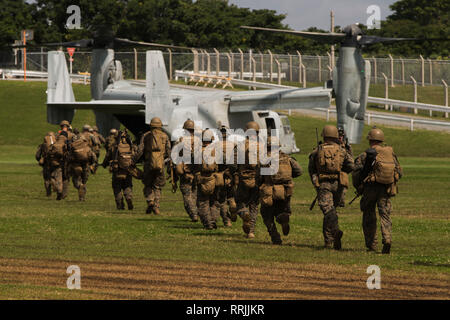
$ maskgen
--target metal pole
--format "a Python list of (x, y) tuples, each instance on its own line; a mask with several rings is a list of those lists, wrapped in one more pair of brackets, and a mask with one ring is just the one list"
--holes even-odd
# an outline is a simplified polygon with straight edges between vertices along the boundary
[(330, 80), (333, 79), (332, 74), (332, 68), (329, 66), (327, 66), (327, 67), (329, 71), (329, 78)]
[(261, 51), (259, 51), (260, 59), (261, 69), (262, 79), (264, 79), (264, 70), (263, 72), (264, 66), (263, 68), (264, 62), (264, 56)]
[(395, 87), (394, 82), (394, 60), (391, 54), (389, 54), (390, 62), (390, 70), (391, 82), (391, 86), (392, 88)]
[(320, 82), (322, 81), (321, 76), (321, 58), (318, 54), (317, 56), (318, 58), (318, 81)]
[[(251, 56), (252, 63), (252, 67), (253, 71), (252, 69), (253, 77), (253, 82), (256, 82), (256, 60), (252, 57)], [(256, 87), (251, 88), (254, 90), (256, 90)]]
[(240, 54), (241, 61), (240, 66), (240, 79), (243, 80), (244, 64), (244, 57), (243, 52), (239, 47), (238, 50)]
[(220, 55), (219, 51), (215, 48), (213, 49), (216, 55), (216, 76), (219, 76), (220, 72)]
[(421, 63), (421, 73), (422, 87), (426, 86), (425, 85), (425, 76), (424, 71), (425, 73), (424, 58), (423, 59), (422, 55), (420, 55)]
[(40, 50), (41, 50), (40, 59), (40, 66), (41, 72), (45, 71), (43, 69), (44, 60), (43, 55), (44, 55), (43, 51), (43, 47), (41, 47)]
[(134, 54), (134, 77), (136, 81), (138, 78), (138, 67), (137, 52), (136, 48), (133, 48)]
[(210, 75), (211, 67), (210, 55), (205, 49), (204, 51), (207, 57), (207, 74)]
[[(385, 81), (385, 99), (388, 99), (388, 79), (387, 77), (383, 72), (382, 75), (384, 77)], [(385, 104), (385, 110), (388, 110), (388, 104)]]
[[(411, 76), (410, 77), (413, 82), (414, 92), (414, 101), (416, 104), (418, 99), (417, 94), (417, 81), (413, 78), (415, 77)], [(414, 114), (417, 114), (418, 113), (418, 109), (416, 107), (414, 110)]]
[(402, 78), (402, 84), (405, 85), (405, 72), (404, 59), (402, 58), (400, 58), (401, 62)]
[(292, 60), (292, 56), (289, 54), (288, 53), (289, 61), (289, 81), (291, 81), (292, 83), (293, 71)]
[[(27, 63), (26, 56), (26, 48), (25, 46), (23, 49), (23, 65), (24, 77), (24, 81), (26, 81), (26, 61)], [(23, 31), (23, 41), (24, 47), (26, 44), (26, 40), (25, 31)]]
[(191, 49), (191, 50), (193, 53), (193, 68), (194, 73), (198, 74), (199, 72), (199, 68), (198, 51), (195, 49)]
[(300, 52), (298, 50), (297, 52), (299, 60), (298, 69), (299, 67), (299, 83), (302, 83), (302, 56)]
[(279, 61), (277, 60), (279, 59), (275, 59), (275, 61), (277, 65), (277, 81), (278, 85), (281, 85), (281, 65)]
[(377, 81), (377, 61), (375, 57), (373, 57), (374, 65), (374, 82), (376, 85)]
[(274, 81), (273, 80), (273, 56), (270, 50), (268, 50), (268, 51), (270, 58), (270, 82)]
[(226, 53), (228, 60), (228, 77), (231, 78), (231, 73), (232, 63), (232, 59), (229, 53)]
[(172, 53), (171, 49), (168, 49), (169, 55), (169, 80), (172, 80), (173, 68)]
[[(333, 44), (331, 47), (331, 63), (330, 65), (332, 69), (334, 68), (335, 64), (335, 47)], [(332, 11), (330, 12), (331, 22), (331, 26), (330, 30), (333, 34), (334, 32), (334, 12)]]
[[(442, 82), (444, 86), (444, 92), (445, 106), (448, 107), (448, 86), (446, 82), (442, 79)], [(448, 112), (445, 113), (445, 118), (448, 118)]]
[(303, 82), (302, 80), (303, 84), (303, 88), (306, 88), (306, 68), (302, 63)]
[(429, 57), (428, 59), (429, 63), (429, 73), (430, 85), (434, 84), (433, 83), (433, 78), (432, 73), (433, 75), (432, 68), (432, 61)]

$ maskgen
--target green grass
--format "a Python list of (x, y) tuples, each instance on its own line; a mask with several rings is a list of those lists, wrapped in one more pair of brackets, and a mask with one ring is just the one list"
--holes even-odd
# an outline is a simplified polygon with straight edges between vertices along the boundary
[[(28, 83), (0, 81), (0, 98), (3, 106), (0, 112), (0, 257), (30, 259), (62, 259), (66, 261), (134, 261), (149, 259), (184, 261), (235, 263), (257, 266), (288, 262), (299, 263), (338, 264), (366, 268), (374, 263), (384, 270), (395, 270), (410, 275), (418, 273), (450, 275), (450, 198), (447, 193), (450, 188), (450, 134), (418, 130), (413, 133), (405, 129), (384, 128), (387, 142), (394, 146), (405, 174), (399, 185), (399, 195), (393, 198), (393, 248), (390, 256), (365, 253), (358, 200), (351, 206), (340, 210), (340, 227), (344, 230), (343, 251), (322, 250), (322, 214), (317, 207), (309, 212), (309, 206), (315, 195), (307, 174), (308, 154), (315, 145), (315, 128), (322, 128), (326, 121), (304, 117), (291, 117), (291, 122), (301, 153), (295, 156), (305, 171), (304, 175), (295, 180), (296, 186), (292, 204), (292, 223), (290, 236), (283, 237), (284, 246), (272, 246), (260, 216), (257, 221), (256, 239), (248, 240), (243, 237), (240, 219), (229, 230), (220, 223), (217, 231), (204, 231), (199, 224), (190, 223), (184, 210), (180, 193), (171, 194), (169, 184), (164, 188), (161, 209), (163, 215), (157, 217), (144, 214), (146, 204), (142, 194), (142, 182), (134, 181), (135, 209), (133, 213), (126, 211), (116, 212), (111, 186), (111, 175), (100, 167), (96, 176), (91, 176), (88, 183), (87, 202), (78, 203), (75, 189), (71, 186), (69, 197), (62, 201), (45, 198), (41, 170), (34, 159), (34, 153), (45, 132), (56, 127), (45, 122), (45, 84), (37, 82)], [(1, 292), (10, 292), (11, 297), (35, 297), (37, 289), (40, 298), (60, 296), (71, 297), (77, 296), (45, 287), (34, 288), (21, 284), (0, 284)], [(93, 113), (85, 111), (76, 113), (74, 124), (79, 126), (86, 122), (93, 123)], [(89, 99), (88, 87), (74, 86), (77, 99)], [(364, 139), (361, 144), (354, 147), (355, 156), (368, 147)], [(347, 201), (353, 197), (352, 187), (347, 194)], [(55, 290), (53, 295), (48, 292)]]

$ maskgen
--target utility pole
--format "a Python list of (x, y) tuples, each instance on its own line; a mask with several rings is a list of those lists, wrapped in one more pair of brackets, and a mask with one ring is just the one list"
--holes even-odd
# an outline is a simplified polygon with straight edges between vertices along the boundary
[[(333, 69), (335, 65), (335, 47), (333, 44), (331, 47), (331, 68)], [(334, 13), (332, 10), (330, 13), (331, 21), (331, 25), (330, 30), (333, 34), (334, 32)]]

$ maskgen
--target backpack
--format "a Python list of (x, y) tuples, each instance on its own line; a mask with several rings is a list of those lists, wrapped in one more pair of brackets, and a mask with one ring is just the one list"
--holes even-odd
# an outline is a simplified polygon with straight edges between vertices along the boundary
[(148, 161), (148, 165), (151, 170), (155, 170), (162, 171), (164, 168), (164, 163), (165, 149), (166, 137), (164, 133), (155, 130), (148, 133), (144, 138), (144, 147), (146, 151), (146, 155), (145, 159)]
[[(215, 149), (212, 149), (212, 152), (208, 155), (206, 161), (203, 157), (202, 162), (201, 169), (201, 173), (205, 175), (209, 175), (214, 172), (218, 171), (218, 166), (215, 160)], [(206, 147), (202, 147), (202, 157), (204, 156)]]
[(330, 144), (326, 143), (327, 144), (322, 144), (318, 147), (317, 160), (317, 167), (319, 174), (332, 175), (336, 175), (336, 179), (339, 177), (337, 176), (341, 170), (343, 164), (344, 158), (343, 158), (340, 145), (334, 143)]
[(120, 142), (117, 147), (118, 160), (118, 164), (120, 168), (124, 169), (128, 169), (132, 164), (132, 149), (130, 145), (128, 143), (120, 141)]
[(89, 162), (89, 157), (90, 149), (89, 144), (84, 137), (81, 137), (71, 143), (72, 159), (80, 163), (85, 163)]
[(279, 166), (278, 170), (276, 174), (272, 176), (272, 182), (275, 184), (285, 184), (291, 182), (292, 178), (292, 168), (290, 162), (290, 158), (287, 154), (281, 153), (279, 155)]
[(58, 136), (58, 140), (56, 140), (56, 142), (52, 144), (48, 150), (47, 155), (53, 166), (58, 166), (63, 159), (64, 157), (65, 150), (66, 140), (64, 137), (60, 138)]
[(56, 141), (56, 139), (54, 135), (46, 135), (44, 138), (44, 142), (42, 146), (42, 149), (43, 157), (46, 157), (50, 148)]
[(394, 176), (395, 172), (395, 163), (394, 158), (393, 151), (392, 147), (388, 146), (375, 146), (374, 148), (377, 152), (375, 161), (373, 165), (372, 176), (373, 176), (372, 180), (379, 183), (388, 185), (395, 182)]

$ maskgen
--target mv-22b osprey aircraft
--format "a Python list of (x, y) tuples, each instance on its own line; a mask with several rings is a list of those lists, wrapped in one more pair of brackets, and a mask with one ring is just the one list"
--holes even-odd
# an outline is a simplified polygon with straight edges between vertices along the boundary
[(146, 81), (141, 83), (123, 79), (121, 62), (114, 58), (114, 47), (126, 45), (166, 46), (151, 43), (139, 42), (102, 35), (90, 39), (54, 44), (63, 47), (92, 48), (91, 79), (91, 102), (75, 102), (63, 51), (48, 51), (47, 119), (49, 123), (56, 124), (63, 120), (72, 121), (75, 109), (92, 109), (96, 116), (96, 124), (104, 135), (112, 128), (119, 128), (121, 123), (137, 136), (148, 129), (150, 119), (156, 116), (162, 119), (164, 129), (170, 136), (176, 129), (180, 129), (187, 118), (194, 120), (201, 128), (217, 128), (219, 123), (233, 129), (244, 128), (247, 121), (257, 121), (262, 129), (276, 129), (281, 149), (287, 153), (299, 152), (287, 117), (279, 114), (273, 110), (294, 109), (329, 108), (332, 97), (336, 97), (337, 119), (338, 126), (343, 127), (350, 143), (358, 143), (361, 138), (370, 80), (370, 62), (362, 58), (361, 47), (372, 43), (411, 40), (403, 38), (397, 39), (365, 36), (355, 24), (345, 28), (343, 33), (318, 33), (250, 27), (242, 28), (281, 32), (289, 32), (321, 41), (341, 44), (339, 57), (333, 73), (332, 85), (314, 88), (284, 88), (235, 92), (222, 90), (198, 90), (169, 84), (162, 51), (146, 51)]

